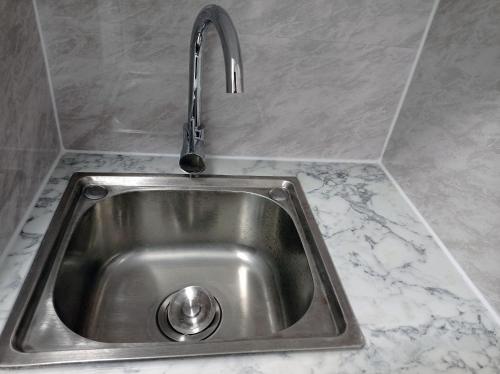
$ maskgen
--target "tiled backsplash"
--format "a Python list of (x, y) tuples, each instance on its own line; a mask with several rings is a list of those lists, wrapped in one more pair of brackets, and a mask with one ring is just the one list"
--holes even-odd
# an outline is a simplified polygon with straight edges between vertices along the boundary
[[(204, 120), (207, 127), (208, 154), (249, 156), (376, 159), (379, 155), (407, 78), (434, 0), (313, 0), (219, 0), (218, 4), (227, 9), (239, 31), (245, 70), (245, 93), (241, 95), (225, 95), (222, 53), (215, 31), (211, 33), (206, 57), (204, 83)], [(192, 24), (198, 11), (211, 0), (176, 1), (172, 0), (125, 1), (121, 0), (37, 0), (65, 147), (72, 149), (178, 153), (181, 145), (181, 127), (187, 118), (188, 46)]]
[(17, 0), (15, 1), (0, 1), (0, 257), (15, 228), (25, 211), (59, 151), (59, 143), (49, 91), (46, 72), (32, 1), (28, 0)]
[(384, 162), (470, 276), (496, 308), (500, 310), (500, 119), (500, 0), (441, 0), (409, 91), (384, 158)]

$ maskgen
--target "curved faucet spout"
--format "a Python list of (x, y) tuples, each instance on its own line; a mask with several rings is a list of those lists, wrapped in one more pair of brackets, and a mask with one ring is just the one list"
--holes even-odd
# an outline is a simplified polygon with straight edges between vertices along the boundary
[(210, 23), (214, 25), (219, 35), (223, 50), (226, 76), (226, 89), (228, 93), (238, 93), (243, 92), (243, 68), (239, 40), (235, 27), (228, 13), (218, 5), (208, 5), (201, 10), (196, 19), (192, 29), (190, 48), (189, 88), (188, 109), (188, 117), (187, 122), (184, 126), (183, 143), (179, 164), (182, 169), (189, 173), (200, 173), (205, 170), (204, 141), (204, 128), (201, 122), (201, 97), (202, 49), (206, 30)]

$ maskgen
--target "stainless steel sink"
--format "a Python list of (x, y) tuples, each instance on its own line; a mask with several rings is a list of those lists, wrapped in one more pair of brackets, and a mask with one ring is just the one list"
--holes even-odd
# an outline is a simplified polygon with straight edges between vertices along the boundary
[(0, 339), (0, 365), (15, 366), (73, 362), (313, 349), (358, 348), (363, 345), (363, 338), (297, 179), (286, 177), (239, 177), (205, 176), (201, 177), (119, 174), (94, 174), (78, 173), (72, 177)]

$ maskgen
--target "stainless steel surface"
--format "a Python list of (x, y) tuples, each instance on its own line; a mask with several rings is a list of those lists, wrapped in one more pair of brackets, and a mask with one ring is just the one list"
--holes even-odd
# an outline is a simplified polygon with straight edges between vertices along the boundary
[(220, 305), (215, 298), (213, 299), (214, 303), (213, 307), (214, 315), (208, 325), (201, 330), (193, 334), (182, 333), (173, 328), (169, 320), (168, 313), (168, 306), (170, 305), (171, 301), (175, 294), (172, 294), (164, 300), (159, 309), (157, 315), (157, 320), (159, 328), (164, 335), (174, 341), (183, 342), (197, 342), (206, 339), (214, 333), (219, 326), (222, 318), (222, 313)]
[(194, 23), (191, 37), (190, 50), (189, 88), (188, 109), (188, 118), (183, 130), (183, 144), (179, 164), (182, 169), (189, 173), (202, 173), (205, 169), (204, 141), (204, 128), (201, 122), (202, 77), (202, 52), (205, 33), (209, 25), (213, 24), (218, 32), (222, 46), (224, 57), (227, 93), (238, 93), (243, 92), (243, 68), (239, 41), (237, 33), (230, 17), (224, 9), (216, 5), (208, 5), (201, 10)]
[(212, 323), (215, 316), (216, 306), (215, 300), (211, 294), (203, 288), (198, 286), (188, 286), (174, 293), (167, 308), (167, 313), (168, 321), (173, 328), (175, 330), (182, 334), (196, 334), (206, 329)]
[[(34, 365), (69, 362), (169, 357), (271, 351), (360, 347), (364, 341), (299, 184), (295, 178), (265, 177), (204, 177), (117, 174), (79, 174), (73, 176), (45, 236), (41, 247), (0, 339), (0, 364), (4, 366)], [(198, 311), (197, 305), (186, 306), (178, 291), (193, 285), (202, 286), (206, 297), (198, 312), (211, 303), (209, 293), (220, 306), (206, 328), (209, 317), (185, 325), (174, 323), (180, 338), (166, 333), (161, 324), (179, 315), (195, 316)], [(85, 197), (86, 188), (101, 185), (108, 191), (104, 199), (92, 200)], [(287, 199), (272, 200), (269, 195), (274, 189)], [(186, 335), (190, 328), (196, 331), (196, 323), (201, 332)], [(172, 299), (176, 304), (175, 309), (167, 310)]]

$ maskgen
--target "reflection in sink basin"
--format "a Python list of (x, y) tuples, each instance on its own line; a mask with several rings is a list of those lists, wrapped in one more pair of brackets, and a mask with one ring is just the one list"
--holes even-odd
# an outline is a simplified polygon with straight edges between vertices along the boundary
[[(286, 177), (229, 177), (207, 176), (200, 177), (121, 174), (96, 174), (78, 173), (73, 176), (45, 236), (37, 256), (0, 339), (0, 366), (18, 366), (74, 362), (314, 349), (360, 348), (363, 338), (297, 179)], [(196, 304), (196, 298), (175, 298), (176, 292), (180, 290), (201, 289), (206, 304)], [(178, 337), (179, 330), (169, 333), (201, 316), (209, 316), (210, 320), (199, 319), (203, 331), (194, 330)], [(176, 324), (168, 321), (169, 300), (176, 300)], [(207, 305), (218, 310), (207, 310)]]
[(313, 291), (313, 280), (304, 249), (292, 219), (284, 209), (268, 198), (247, 192), (211, 191), (164, 191), (125, 192), (99, 201), (84, 214), (74, 230), (55, 285), (54, 303), (61, 320), (76, 333), (87, 338), (103, 342), (140, 342), (165, 341), (165, 337), (156, 326), (156, 311), (166, 296), (188, 285), (200, 285), (209, 290), (221, 305), (223, 317), (220, 327), (211, 339), (241, 339), (271, 335), (292, 325), (303, 316), (311, 302)]

